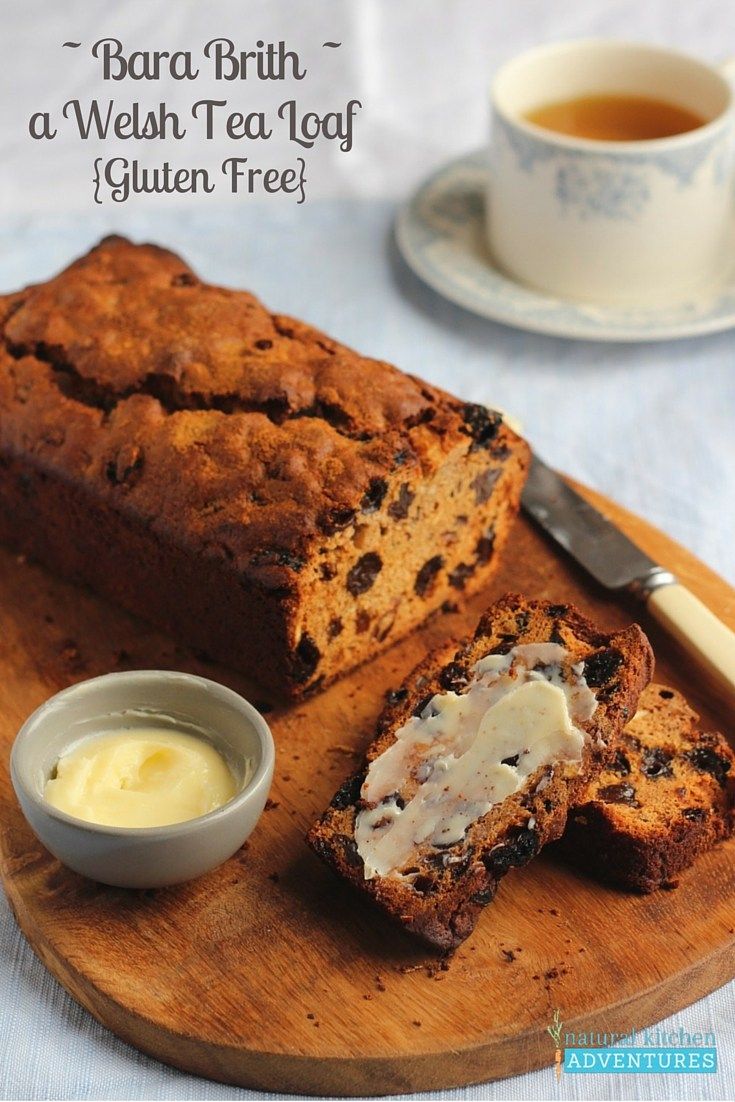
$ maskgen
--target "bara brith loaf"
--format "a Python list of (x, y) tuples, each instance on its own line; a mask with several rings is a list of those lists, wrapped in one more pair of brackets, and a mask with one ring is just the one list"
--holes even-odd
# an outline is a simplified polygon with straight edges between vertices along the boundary
[(204, 284), (180, 258), (167, 250), (110, 237), (51, 280), (0, 299), (0, 539), (98, 591), (211, 656), (246, 671), (279, 693), (296, 695), (328, 682), (408, 632), (449, 599), (483, 585), (494, 570), (517, 510), (529, 459), (528, 445), (493, 410), (466, 403), (381, 361), (365, 358), (303, 322), (267, 310), (251, 293)]

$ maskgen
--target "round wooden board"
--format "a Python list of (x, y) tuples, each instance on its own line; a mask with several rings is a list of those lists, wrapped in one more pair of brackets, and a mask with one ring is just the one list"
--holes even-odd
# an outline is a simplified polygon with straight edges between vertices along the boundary
[[(473, 625), (481, 608), (506, 590), (574, 602), (607, 629), (641, 618), (657, 652), (657, 677), (683, 689), (708, 723), (722, 727), (726, 717), (693, 670), (633, 605), (601, 592), (522, 517), (514, 531), (503, 570), (489, 589), (460, 612), (437, 618), (420, 632), (310, 701), (270, 715), (279, 753), (271, 805), (246, 848), (215, 872), (189, 885), (155, 892), (128, 892), (93, 884), (66, 870), (37, 843), (19, 812), (6, 768), (12, 738), (26, 715), (52, 693), (72, 682), (117, 668), (174, 667), (204, 672), (258, 700), (258, 694), (233, 672), (207, 665), (118, 611), (2, 551), (0, 555), (0, 737), (2, 741), (0, 871), (17, 920), (39, 957), (80, 1003), (120, 1037), (166, 1063), (216, 1080), (282, 1092), (357, 1095), (436, 1089), (515, 1074), (551, 1064), (555, 1050), (545, 1029), (557, 1007), (567, 1030), (623, 1031), (644, 1027), (695, 1001), (735, 975), (735, 940), (732, 901), (735, 884), (735, 843), (722, 846), (682, 876), (678, 889), (639, 898), (584, 880), (545, 855), (508, 877), (472, 936), (447, 964), (430, 955), (333, 878), (303, 844), (303, 834), (368, 743), (385, 691), (398, 683), (428, 647)], [(657, 530), (592, 493), (588, 496), (735, 628), (735, 590)]]

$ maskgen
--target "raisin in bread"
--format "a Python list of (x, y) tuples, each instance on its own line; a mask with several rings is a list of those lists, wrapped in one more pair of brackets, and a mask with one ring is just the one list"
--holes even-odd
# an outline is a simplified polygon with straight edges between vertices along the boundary
[(674, 884), (676, 876), (702, 853), (735, 830), (735, 756), (722, 735), (701, 731), (698, 717), (678, 691), (654, 683), (641, 695), (638, 711), (621, 736), (615, 756), (596, 780), (585, 788), (571, 812), (560, 850), (566, 859), (600, 878), (626, 888), (646, 892)]
[(529, 459), (528, 446), (493, 411), (461, 401), (387, 364), (363, 357), (302, 322), (269, 312), (252, 294), (204, 284), (180, 258), (160, 248), (110, 237), (50, 281), (0, 299), (0, 538), (59, 572), (87, 584), (211, 656), (245, 670), (278, 693), (298, 695), (327, 682), (407, 633), (450, 598), (484, 585), (495, 568), (517, 509)]
[(454, 947), (470, 934), (481, 909), (491, 900), (501, 877), (512, 867), (525, 864), (547, 843), (562, 835), (568, 811), (584, 785), (599, 771), (625, 723), (635, 712), (638, 696), (651, 677), (653, 652), (637, 625), (613, 634), (604, 634), (572, 608), (510, 595), (485, 612), (472, 639), (440, 649), (427, 658), (391, 696), (361, 769), (341, 787), (321, 820), (309, 831), (308, 842), (338, 873), (368, 894), (407, 930), (443, 949)]

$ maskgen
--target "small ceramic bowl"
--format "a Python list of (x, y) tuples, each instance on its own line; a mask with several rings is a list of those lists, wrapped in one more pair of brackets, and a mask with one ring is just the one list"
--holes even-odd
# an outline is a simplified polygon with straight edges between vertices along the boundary
[[(164, 671), (134, 671), (109, 674), (82, 682), (55, 695), (31, 715), (16, 736), (11, 755), (11, 779), (25, 817), (42, 844), (69, 868), (96, 881), (127, 888), (156, 888), (193, 879), (227, 860), (243, 843), (254, 828), (264, 808), (272, 780), (275, 754), (271, 731), (259, 712), (235, 692), (210, 680), (185, 673)], [(242, 787), (225, 805), (201, 817), (163, 827), (125, 828), (88, 823), (52, 807), (44, 797), (44, 788), (61, 755), (82, 739), (93, 734), (138, 726), (176, 728), (206, 737), (225, 757)]]

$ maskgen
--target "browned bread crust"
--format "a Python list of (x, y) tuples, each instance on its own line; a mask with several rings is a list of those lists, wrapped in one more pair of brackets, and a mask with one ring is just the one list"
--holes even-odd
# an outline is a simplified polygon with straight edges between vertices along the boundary
[[(621, 729), (635, 711), (639, 694), (650, 679), (654, 659), (647, 639), (636, 625), (614, 634), (602, 633), (573, 607), (508, 595), (485, 612), (473, 637), (458, 645), (452, 643), (430, 655), (389, 698), (361, 769), (339, 789), (329, 808), (308, 834), (309, 844), (342, 876), (369, 895), (409, 931), (443, 950), (455, 946), (470, 934), (481, 910), (493, 897), (500, 879), (511, 867), (525, 864), (547, 843), (558, 838), (564, 830), (568, 809), (587, 780), (599, 771)], [(408, 865), (419, 872), (412, 884), (393, 876), (365, 879), (363, 863), (355, 841), (356, 816), (365, 805), (360, 795), (369, 764), (396, 741), (396, 732), (414, 715), (420, 713), (434, 694), (452, 690), (461, 694), (471, 666), (487, 654), (505, 654), (518, 644), (560, 642), (570, 654), (563, 676), (578, 662), (585, 662), (585, 679), (598, 700), (593, 717), (581, 725), (587, 733), (581, 769), (576, 775), (544, 767), (531, 774), (526, 785), (472, 824), (458, 844), (439, 850), (426, 844), (416, 849)]]
[(698, 717), (680, 693), (663, 685), (651, 684), (641, 696), (637, 713), (620, 737), (616, 754), (601, 774), (584, 789), (570, 814), (566, 832), (559, 848), (563, 857), (598, 878), (641, 893), (675, 885), (677, 875), (702, 853), (735, 832), (735, 755), (721, 734), (701, 731)]
[(48, 282), (0, 299), (0, 537), (66, 575), (84, 582), (214, 657), (246, 670), (279, 692), (298, 694), (325, 683), (405, 634), (450, 598), (483, 585), (494, 568), (517, 509), (529, 459), (528, 446), (493, 411), (461, 401), (384, 363), (362, 357), (303, 322), (268, 312), (252, 294), (203, 284), (180, 258), (163, 249), (111, 237)]

